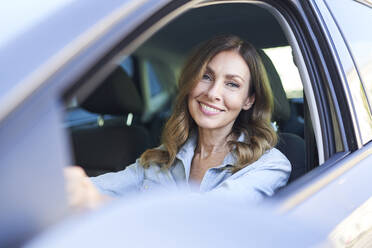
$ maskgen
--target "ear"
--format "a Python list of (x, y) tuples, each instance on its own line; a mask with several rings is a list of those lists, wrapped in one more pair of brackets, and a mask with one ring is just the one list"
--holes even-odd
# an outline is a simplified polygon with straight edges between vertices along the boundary
[(244, 104), (242, 108), (243, 110), (247, 110), (250, 109), (253, 104), (254, 104), (255, 100), (255, 94), (252, 95), (247, 97), (247, 99), (246, 99)]

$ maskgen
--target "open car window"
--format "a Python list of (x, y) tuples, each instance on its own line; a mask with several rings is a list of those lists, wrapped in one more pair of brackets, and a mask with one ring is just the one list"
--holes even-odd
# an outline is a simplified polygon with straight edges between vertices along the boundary
[[(115, 52), (112, 60), (102, 67), (103, 74), (99, 76), (100, 80), (95, 79), (95, 74), (90, 75), (95, 83), (89, 94), (82, 94), (78, 89), (69, 95), (69, 99), (75, 99), (78, 113), (74, 116), (85, 115), (87, 122), (70, 122), (74, 111), (66, 110), (66, 126), (71, 136), (72, 148), (76, 164), (81, 165), (91, 177), (104, 173), (122, 170), (134, 162), (147, 149), (160, 145), (163, 126), (171, 114), (174, 100), (178, 88), (177, 81), (185, 60), (197, 44), (219, 34), (235, 34), (252, 43), (258, 51), (265, 67), (274, 96), (274, 107), (272, 121), (279, 135), (279, 141), (276, 147), (285, 154), (292, 164), (291, 182), (324, 163), (333, 153), (344, 149), (340, 138), (336, 115), (332, 103), (324, 103), (330, 116), (324, 119), (319, 104), (319, 95), (314, 93), (314, 83), (310, 76), (307, 63), (299, 40), (284, 16), (275, 8), (265, 4), (241, 3), (203, 3), (176, 16), (129, 52), (125, 50)], [(330, 150), (324, 138), (323, 125), (327, 125), (333, 125), (330, 144), (335, 147)], [(331, 100), (331, 95), (325, 94), (325, 101)], [(191, 24), (196, 22), (201, 24), (196, 27)], [(271, 30), (263, 33), (262, 30)], [(255, 25), (258, 21), (261, 25)], [(191, 36), (187, 33), (196, 34)]]

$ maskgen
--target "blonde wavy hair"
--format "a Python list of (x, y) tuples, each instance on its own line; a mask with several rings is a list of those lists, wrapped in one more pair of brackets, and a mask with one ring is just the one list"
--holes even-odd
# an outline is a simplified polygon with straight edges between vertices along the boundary
[(202, 44), (188, 59), (181, 73), (179, 81), (179, 91), (175, 103), (173, 111), (163, 130), (161, 139), (162, 143), (162, 148), (149, 149), (142, 154), (140, 158), (140, 162), (146, 169), (152, 162), (164, 168), (170, 169), (175, 160), (178, 152), (182, 145), (186, 142), (190, 135), (197, 127), (189, 112), (187, 103), (189, 93), (201, 79), (205, 71), (208, 64), (214, 56), (224, 51), (235, 51), (240, 54), (247, 64), (251, 74), (249, 95), (255, 95), (255, 102), (249, 110), (242, 110), (235, 121), (231, 133), (237, 137), (244, 132), (245, 138), (244, 142), (233, 141), (229, 141), (228, 145), (236, 157), (237, 161), (235, 165), (231, 168), (232, 174), (259, 159), (265, 152), (277, 144), (277, 136), (270, 122), (271, 118), (273, 103), (273, 99), (271, 90), (263, 64), (259, 55), (252, 45), (236, 36), (232, 35), (225, 35), (216, 37)]

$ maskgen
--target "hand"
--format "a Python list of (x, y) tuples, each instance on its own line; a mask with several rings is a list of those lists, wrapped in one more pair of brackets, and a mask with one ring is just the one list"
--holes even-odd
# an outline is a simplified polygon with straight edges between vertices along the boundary
[(82, 211), (81, 210), (93, 209), (97, 207), (109, 199), (107, 198), (109, 197), (102, 195), (87, 176), (82, 168), (77, 166), (70, 166), (64, 169), (68, 202), (69, 206), (74, 210)]

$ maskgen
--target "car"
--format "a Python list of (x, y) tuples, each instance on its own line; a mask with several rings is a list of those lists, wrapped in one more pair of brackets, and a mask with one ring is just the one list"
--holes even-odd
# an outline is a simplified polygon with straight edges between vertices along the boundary
[[(372, 20), (372, 3), (368, 0), (261, 0), (249, 1), (170, 0), (86, 1), (82, 0), (49, 2), (40, 0), (36, 2), (8, 3), (1, 10), (0, 66), (1, 70), (0, 101), (1, 166), (0, 191), (2, 202), (0, 209), (0, 246), (15, 246), (24, 245), (66, 219), (67, 206), (64, 186), (63, 167), (77, 163), (91, 176), (124, 169), (148, 148), (159, 145), (162, 127), (172, 111), (172, 102), (177, 91), (177, 79), (186, 57), (199, 42), (220, 34), (235, 34), (252, 43), (260, 53), (274, 94), (273, 124), (279, 135), (278, 147), (292, 163), (292, 173), (288, 184), (265, 201), (270, 206), (270, 210), (288, 218), (305, 220), (317, 227), (321, 237), (337, 247), (368, 244), (369, 218), (372, 190), (370, 179), (372, 156), (372, 35), (366, 27)], [(300, 226), (296, 230), (309, 230)]]

